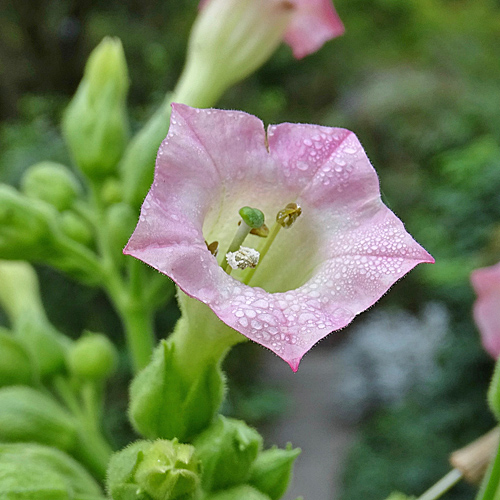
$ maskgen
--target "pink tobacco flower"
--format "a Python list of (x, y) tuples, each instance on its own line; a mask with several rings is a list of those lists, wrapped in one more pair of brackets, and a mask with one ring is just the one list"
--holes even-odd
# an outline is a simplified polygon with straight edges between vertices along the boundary
[[(343, 24), (335, 10), (331, 0), (202, 0), (199, 5), (203, 9), (210, 3), (218, 3), (218, 10), (233, 9), (244, 7), (247, 12), (246, 17), (260, 19), (260, 24), (263, 25), (263, 19), (275, 16), (280, 10), (286, 18), (286, 28), (284, 34), (284, 40), (292, 49), (294, 56), (298, 59), (316, 51), (327, 41), (343, 34), (345, 30)], [(276, 17), (277, 26), (280, 20)], [(257, 28), (256, 35), (259, 31)]]
[(476, 324), (480, 332), (482, 343), (485, 349), (490, 355), (496, 359), (500, 356), (500, 262), (496, 265), (475, 270), (471, 274), (471, 282), (478, 297), (473, 308), (473, 313)]
[[(252, 340), (272, 350), (296, 371), (303, 355), (316, 343), (332, 331), (345, 327), (354, 317), (377, 301), (392, 284), (421, 262), (433, 262), (433, 258), (406, 232), (402, 223), (381, 201), (377, 175), (355, 135), (348, 130), (314, 125), (284, 123), (267, 127), (267, 134), (260, 119), (242, 112), (196, 109), (174, 103), (169, 132), (158, 152), (154, 183), (143, 204), (139, 222), (124, 251), (149, 264), (168, 276), (188, 295), (208, 305), (223, 322)], [(256, 270), (235, 270), (228, 274), (222, 259), (238, 228), (241, 207), (255, 207), (264, 213), (267, 226), (272, 226), (279, 212), (289, 204), (298, 204), (302, 212), (290, 228), (281, 229), (262, 259), (267, 239), (250, 234), (243, 244), (262, 253)], [(219, 262), (206, 246), (219, 241)]]

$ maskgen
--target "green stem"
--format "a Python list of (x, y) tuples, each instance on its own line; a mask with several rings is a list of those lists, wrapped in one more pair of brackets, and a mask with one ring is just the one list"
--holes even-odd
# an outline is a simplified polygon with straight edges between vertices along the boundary
[(82, 428), (79, 434), (78, 441), (72, 454), (79, 460), (82, 461), (97, 478), (102, 481), (105, 479), (109, 461), (113, 451), (109, 444), (101, 434), (100, 432), (88, 427), (82, 423)]
[(462, 479), (463, 475), (458, 469), (453, 469), (416, 500), (435, 500), (439, 498)]
[(238, 251), (246, 238), (250, 232), (252, 228), (248, 225), (242, 219), (241, 222), (236, 233), (227, 251), (223, 256), (221, 265), (226, 273), (231, 274), (232, 268), (226, 260), (227, 253), (232, 252)]
[(495, 457), (491, 464), (489, 469), (483, 480), (481, 487), (475, 500), (498, 500), (500, 497), (500, 448), (499, 448)]
[(124, 328), (128, 349), (132, 359), (132, 363), (135, 374), (149, 363), (152, 354), (155, 341), (153, 326), (153, 313), (145, 306), (140, 303), (135, 303), (132, 299), (128, 305), (119, 307), (119, 310)]

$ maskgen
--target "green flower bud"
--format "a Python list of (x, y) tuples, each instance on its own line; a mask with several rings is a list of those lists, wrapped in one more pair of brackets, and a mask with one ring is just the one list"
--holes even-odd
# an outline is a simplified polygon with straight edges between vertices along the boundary
[(284, 495), (291, 479), (294, 461), (300, 453), (300, 449), (292, 449), (290, 442), (285, 450), (274, 447), (259, 454), (252, 467), (250, 475), (249, 483), (267, 495), (273, 500), (278, 500)]
[(270, 497), (249, 485), (241, 485), (236, 487), (218, 492), (213, 493), (206, 496), (204, 500), (270, 500)]
[(77, 377), (94, 380), (103, 380), (109, 377), (116, 369), (118, 359), (118, 355), (115, 347), (111, 341), (105, 336), (101, 334), (96, 334), (89, 332), (85, 332), (85, 334), (73, 344), (69, 350), (67, 357), (67, 363), (69, 371)]
[(29, 385), (33, 379), (33, 375), (29, 356), (21, 343), (17, 340), (5, 329), (0, 327), (0, 387), (11, 385)]
[(216, 421), (193, 441), (195, 447), (203, 467), (202, 484), (204, 489), (208, 491), (214, 491), (245, 483), (249, 479), (251, 467), (255, 460), (262, 446), (262, 437), (253, 429), (247, 426), (244, 422), (224, 417), (219, 415)]
[(66, 211), (61, 214), (60, 221), (60, 228), (64, 234), (73, 240), (83, 245), (88, 246), (92, 243), (93, 237), (92, 229), (84, 219), (74, 212), (70, 211)]
[(217, 362), (208, 365), (196, 380), (192, 383), (187, 383), (184, 374), (175, 361), (175, 344), (171, 345), (166, 341), (161, 341), (154, 353), (150, 364), (141, 372), (137, 375), (132, 383), (130, 393), (130, 408), (129, 413), (132, 424), (139, 433), (148, 438), (159, 438), (172, 439), (176, 437), (183, 441), (187, 441), (207, 427), (212, 420), (222, 402), (224, 386), (221, 370)]
[(81, 192), (81, 187), (75, 175), (64, 165), (52, 162), (46, 161), (34, 165), (28, 168), (21, 180), (21, 189), (24, 194), (31, 198), (38, 199), (53, 205), (57, 210), (62, 211), (71, 207), (74, 201)]
[(8, 315), (11, 323), (14, 323), (28, 311), (40, 317), (45, 315), (40, 295), (38, 280), (35, 270), (29, 263), (22, 261), (0, 261), (0, 304)]
[(127, 500), (131, 499), (150, 500), (194, 500), (198, 497), (200, 480), (199, 476), (200, 468), (199, 463), (194, 454), (196, 450), (192, 446), (178, 443), (177, 441), (158, 440), (154, 442), (146, 441), (138, 441), (112, 456), (109, 464), (107, 476), (107, 489), (113, 500)]
[(65, 357), (66, 351), (71, 342), (70, 340), (55, 329), (45, 318), (27, 311), (24, 315), (18, 318), (14, 325), (13, 332), (15, 336), (23, 345), (28, 352), (33, 363), (39, 374), (43, 378), (52, 375), (64, 369), (65, 365)]
[(128, 138), (128, 122), (126, 112), (126, 96), (128, 88), (128, 76), (125, 58), (120, 40), (106, 37), (91, 54), (86, 65), (84, 76), (73, 98), (65, 112), (62, 124), (63, 134), (78, 166), (85, 175), (92, 180), (101, 179), (113, 172), (124, 151)]
[(120, 257), (121, 255), (121, 251), (124, 247), (129, 239), (137, 223), (138, 217), (137, 213), (133, 210), (131, 206), (123, 202), (110, 206), (106, 214), (106, 224), (108, 237), (113, 248), (120, 250)]
[(114, 177), (108, 177), (103, 183), (101, 189), (101, 196), (104, 202), (107, 206), (115, 204), (123, 201), (123, 189), (121, 181)]
[(52, 206), (37, 200), (29, 199), (8, 185), (0, 185), (0, 225), (1, 229), (0, 236), (0, 258), (6, 259), (41, 260), (49, 254), (54, 244), (55, 229), (57, 224), (57, 212)]
[(34, 442), (53, 446), (65, 451), (73, 448), (77, 440), (76, 424), (72, 416), (63, 409), (56, 401), (32, 388), (24, 386), (12, 386), (0, 388), (0, 442)]
[(98, 485), (85, 469), (77, 462), (64, 453), (54, 448), (30, 443), (0, 443), (0, 495), (3, 500), (73, 500), (77, 499), (86, 500), (105, 500)]

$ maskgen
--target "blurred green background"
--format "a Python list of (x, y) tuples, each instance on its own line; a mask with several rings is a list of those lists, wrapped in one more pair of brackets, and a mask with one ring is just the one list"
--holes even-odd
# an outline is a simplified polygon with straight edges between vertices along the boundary
[[(401, 404), (372, 412), (361, 424), (361, 431), (345, 468), (343, 500), (382, 499), (395, 489), (417, 495), (448, 470), (446, 454), (478, 436), (494, 424), (485, 404), (485, 393), (493, 362), (483, 352), (470, 314), (474, 296), (468, 280), (471, 269), (498, 262), (500, 253), (500, 2), (496, 0), (335, 0), (335, 6), (346, 27), (346, 34), (298, 63), (284, 45), (257, 74), (230, 90), (218, 105), (223, 108), (243, 109), (262, 118), (266, 123), (303, 122), (350, 128), (356, 132), (379, 174), (385, 203), (404, 221), (408, 230), (436, 259), (436, 265), (419, 267), (393, 289), (381, 303), (417, 313), (428, 300), (445, 304), (450, 316), (450, 330), (437, 355), (441, 375), (431, 388), (415, 389)], [(129, 101), (132, 124), (137, 130), (174, 85), (182, 69), (189, 30), (196, 15), (197, 0), (158, 1), (138, 0), (39, 0), (35, 2), (0, 0), (0, 181), (17, 185), (24, 169), (43, 158), (70, 164), (59, 132), (60, 116), (80, 80), (87, 55), (106, 34), (120, 37), (124, 45), (131, 78)], [(118, 320), (102, 294), (70, 282), (46, 268), (39, 268), (46, 305), (53, 323), (73, 337), (84, 328), (108, 332), (118, 343), (122, 342)], [(238, 357), (259, 357), (261, 350), (245, 344), (227, 362), (233, 390), (227, 410), (254, 422), (271, 417), (283, 406), (258, 377), (258, 370), (241, 372)], [(131, 437), (123, 418), (128, 376), (126, 367), (114, 382), (108, 419), (119, 445)], [(158, 317), (159, 331), (168, 332), (178, 315), (173, 304)], [(447, 497), (455, 500), (471, 498), (473, 489), (462, 485)]]

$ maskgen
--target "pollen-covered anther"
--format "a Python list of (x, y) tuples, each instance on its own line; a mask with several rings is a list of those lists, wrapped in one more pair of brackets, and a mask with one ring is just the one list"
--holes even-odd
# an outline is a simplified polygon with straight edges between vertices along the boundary
[(227, 252), (226, 257), (227, 262), (232, 269), (240, 269), (255, 268), (259, 261), (260, 256), (259, 252), (252, 248), (241, 246), (238, 251), (232, 252)]
[(219, 246), (219, 242), (217, 241), (215, 241), (209, 244), (205, 241), (207, 248), (211, 253), (212, 255), (216, 257), (218, 253)]
[(301, 215), (302, 211), (301, 207), (296, 203), (288, 203), (285, 208), (279, 211), (276, 217), (276, 222), (286, 229), (291, 227), (299, 216)]

